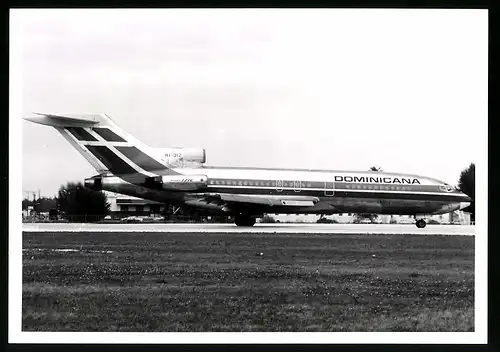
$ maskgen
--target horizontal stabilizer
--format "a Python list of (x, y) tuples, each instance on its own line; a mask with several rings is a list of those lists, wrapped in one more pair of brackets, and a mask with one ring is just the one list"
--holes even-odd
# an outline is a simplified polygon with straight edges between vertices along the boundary
[(33, 113), (40, 116), (28, 117), (24, 117), (25, 120), (44, 125), (52, 126), (57, 127), (90, 127), (98, 124), (101, 120), (100, 116), (95, 114), (51, 114)]

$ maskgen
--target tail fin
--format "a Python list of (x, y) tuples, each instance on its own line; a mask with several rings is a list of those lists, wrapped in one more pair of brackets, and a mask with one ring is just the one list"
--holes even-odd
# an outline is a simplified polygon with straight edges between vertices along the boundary
[(40, 114), (36, 113), (37, 117), (28, 117), (24, 120), (54, 127), (73, 147), (79, 151), (92, 166), (96, 169), (99, 174), (114, 174), (118, 175), (139, 173), (148, 176), (154, 176), (160, 174), (178, 174), (166, 166), (154, 149), (135, 138), (123, 130), (105, 114)]

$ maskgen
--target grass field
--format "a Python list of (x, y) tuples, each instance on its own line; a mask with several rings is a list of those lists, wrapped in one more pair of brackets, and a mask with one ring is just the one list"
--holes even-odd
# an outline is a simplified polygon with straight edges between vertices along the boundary
[(284, 234), (259, 234), (83, 233), (23, 233), (23, 331), (474, 331), (474, 236)]

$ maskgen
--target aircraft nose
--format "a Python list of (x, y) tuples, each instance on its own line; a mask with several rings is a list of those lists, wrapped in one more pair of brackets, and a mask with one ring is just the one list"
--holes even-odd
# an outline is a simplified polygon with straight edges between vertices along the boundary
[(470, 197), (467, 195), (463, 193), (462, 194), (462, 198), (464, 202), (468, 202), (470, 205), (470, 201), (471, 203), (472, 201), (471, 197)]
[(472, 203), (468, 202), (460, 202), (460, 206), (459, 209), (461, 210), (466, 208)]
[(462, 195), (460, 204), (460, 208), (459, 209), (461, 210), (466, 208), (471, 204), (472, 200), (469, 196), (463, 193), (460, 195)]

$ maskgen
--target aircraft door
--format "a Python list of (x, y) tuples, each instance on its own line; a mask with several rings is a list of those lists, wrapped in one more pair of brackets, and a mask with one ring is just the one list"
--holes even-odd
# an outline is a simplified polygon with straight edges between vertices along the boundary
[(276, 190), (279, 192), (282, 192), (283, 190), (283, 180), (276, 180), (275, 182), (276, 186)]
[(334, 196), (334, 182), (332, 179), (331, 181), (327, 181), (325, 182), (325, 186), (324, 195), (327, 196)]

